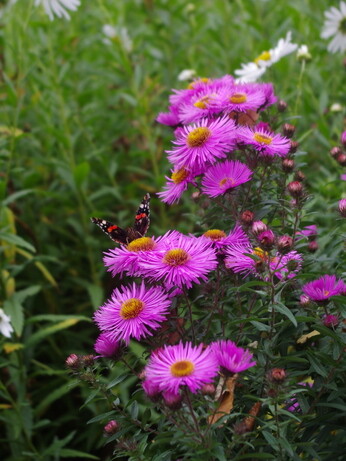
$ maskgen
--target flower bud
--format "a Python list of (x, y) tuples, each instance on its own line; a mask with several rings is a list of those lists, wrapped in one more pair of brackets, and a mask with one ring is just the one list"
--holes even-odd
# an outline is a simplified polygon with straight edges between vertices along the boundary
[(252, 232), (255, 236), (267, 230), (267, 228), (266, 224), (262, 221), (254, 221), (251, 228)]
[(300, 181), (292, 181), (287, 185), (287, 189), (290, 195), (294, 198), (301, 198), (303, 194), (303, 187)]
[(249, 210), (246, 210), (241, 214), (240, 219), (241, 223), (246, 226), (248, 226), (252, 224), (254, 219), (254, 213)]
[(119, 429), (119, 425), (117, 421), (113, 420), (111, 420), (105, 425), (103, 430), (104, 430), (105, 435), (109, 435), (108, 436), (115, 434)]
[(288, 107), (287, 103), (283, 100), (279, 100), (277, 104), (278, 111), (281, 113), (286, 111), (287, 107)]
[(338, 206), (340, 214), (342, 217), (346, 218), (346, 198), (339, 200), (339, 204)]
[(288, 138), (290, 138), (294, 135), (296, 128), (294, 125), (287, 123), (286, 122), (283, 126), (283, 134)]
[(290, 173), (293, 171), (295, 164), (293, 159), (289, 158), (286, 158), (282, 160), (282, 168), (285, 173)]
[(315, 240), (308, 242), (308, 251), (311, 253), (313, 253), (317, 251), (319, 247), (319, 246), (316, 240)]
[(286, 254), (291, 250), (293, 245), (293, 238), (287, 235), (282, 235), (284, 236), (279, 237), (277, 245), (278, 251), (282, 254)]
[(159, 400), (161, 396), (161, 392), (158, 386), (147, 379), (142, 382), (142, 386), (144, 391), (148, 398), (149, 397), (154, 402)]
[(82, 362), (85, 367), (89, 367), (94, 365), (95, 358), (92, 354), (88, 354), (88, 355), (81, 356), (81, 358)]
[(295, 153), (297, 150), (299, 146), (299, 143), (295, 141), (291, 141), (290, 144), (291, 142), (290, 151), (288, 152), (292, 153)]
[(267, 377), (268, 381), (275, 383), (280, 384), (284, 382), (287, 376), (285, 370), (281, 368), (274, 368), (270, 370), (269, 370), (267, 374)]
[(300, 305), (305, 308), (305, 307), (309, 307), (311, 304), (311, 300), (308, 296), (303, 294), (303, 295), (300, 296)]
[(163, 396), (164, 404), (169, 408), (172, 410), (177, 410), (181, 408), (183, 399), (181, 395), (170, 391), (166, 391), (161, 395)]
[(78, 355), (74, 354), (70, 354), (66, 359), (65, 363), (67, 367), (73, 369), (77, 369), (80, 367), (81, 363), (80, 358)]
[(305, 179), (305, 175), (302, 171), (298, 170), (298, 172), (297, 170), (294, 176), (294, 178), (296, 181), (303, 182)]
[(257, 238), (258, 241), (260, 245), (264, 250), (271, 250), (275, 242), (275, 237), (274, 233), (270, 230), (266, 230), (258, 235)]
[(333, 147), (330, 151), (330, 155), (334, 158), (336, 159), (336, 157), (342, 153), (342, 151), (340, 147), (338, 146)]
[(336, 161), (342, 166), (346, 166), (346, 154), (342, 153), (340, 154), (336, 157)]
[(191, 196), (192, 200), (197, 201), (199, 199), (201, 195), (200, 191), (194, 191)]
[(206, 383), (208, 384), (204, 384), (201, 389), (201, 393), (204, 395), (214, 395), (216, 390), (215, 385), (211, 383)]
[(330, 314), (323, 316), (323, 325), (327, 327), (328, 328), (334, 328), (338, 326), (339, 324), (339, 320), (338, 316)]

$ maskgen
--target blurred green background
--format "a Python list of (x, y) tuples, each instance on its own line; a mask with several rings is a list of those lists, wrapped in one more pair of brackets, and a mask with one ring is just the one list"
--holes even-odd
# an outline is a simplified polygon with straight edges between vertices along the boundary
[[(0, 36), (0, 152), (1, 288), (2, 306), (12, 319), (15, 331), (11, 340), (3, 341), (1, 378), (3, 382), (1, 412), (1, 442), (10, 441), (4, 460), (73, 458), (62, 447), (84, 451), (106, 458), (101, 432), (84, 422), (101, 411), (96, 402), (80, 409), (86, 392), (70, 381), (64, 369), (65, 358), (72, 353), (91, 353), (97, 330), (90, 320), (93, 312), (105, 299), (117, 281), (106, 274), (102, 262), (102, 251), (112, 247), (111, 241), (90, 223), (90, 215), (106, 218), (123, 227), (131, 225), (138, 204), (146, 191), (152, 194), (152, 234), (157, 235), (175, 227), (184, 233), (200, 230), (194, 214), (199, 210), (186, 193), (181, 204), (168, 208), (154, 196), (162, 187), (169, 169), (164, 150), (170, 148), (171, 130), (154, 122), (158, 112), (167, 110), (171, 88), (184, 88), (187, 84), (176, 79), (183, 69), (194, 69), (199, 76), (220, 77), (255, 59), (262, 51), (272, 48), (291, 29), (293, 43), (308, 45), (312, 58), (304, 70), (293, 54), (285, 57), (268, 70), (262, 81), (274, 82), (276, 94), (288, 103), (287, 120), (297, 125), (297, 138), (300, 143), (297, 161), (307, 178), (307, 187), (313, 196), (307, 207), (306, 224), (318, 224), (321, 233), (319, 258), (326, 258), (336, 251), (328, 230), (331, 223), (335, 224), (335, 210), (342, 195), (341, 167), (329, 155), (329, 149), (338, 144), (340, 135), (345, 128), (345, 65), (342, 54), (329, 54), (326, 40), (320, 38), (324, 10), (331, 6), (330, 1), (272, 0), (241, 1), (211, 0), (187, 1), (149, 0), (144, 1), (84, 0), (69, 21), (56, 18), (53, 22), (33, 1), (19, 0), (10, 6), (1, 1)], [(116, 27), (118, 35), (107, 41), (102, 29), (105, 23)], [(342, 110), (329, 110), (337, 102)], [(121, 390), (126, 396), (125, 384)]]

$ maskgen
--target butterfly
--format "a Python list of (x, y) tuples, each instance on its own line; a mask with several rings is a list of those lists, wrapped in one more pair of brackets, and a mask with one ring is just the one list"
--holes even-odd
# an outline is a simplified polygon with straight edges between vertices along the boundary
[(136, 239), (143, 237), (146, 233), (148, 229), (150, 222), (150, 206), (149, 208), (150, 196), (148, 192), (144, 197), (136, 213), (133, 227), (129, 227), (124, 229), (108, 221), (98, 218), (92, 217), (91, 221), (100, 227), (102, 231), (106, 233), (113, 241), (123, 244), (127, 244)]

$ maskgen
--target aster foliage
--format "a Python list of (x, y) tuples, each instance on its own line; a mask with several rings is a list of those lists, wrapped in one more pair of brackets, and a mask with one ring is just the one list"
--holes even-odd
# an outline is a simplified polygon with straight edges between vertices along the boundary
[[(170, 435), (172, 460), (179, 456), (189, 456), (190, 449), (202, 456), (212, 455), (212, 459), (238, 459), (239, 452), (250, 456), (258, 451), (269, 459), (284, 459), (292, 454), (288, 446), (299, 431), (305, 439), (305, 414), (318, 416), (318, 406), (324, 399), (328, 372), (311, 359), (310, 338), (321, 337), (321, 344), (315, 343), (315, 350), (331, 356), (330, 374), (335, 360), (338, 364), (342, 359), (341, 306), (345, 301), (346, 283), (334, 275), (326, 275), (311, 281), (311, 252), (316, 251), (318, 227), (305, 218), (304, 206), (308, 199), (303, 173), (295, 170), (295, 154), (299, 146), (292, 138), (296, 127), (283, 121), (274, 106), (277, 100), (272, 84), (238, 84), (231, 75), (216, 79), (195, 79), (186, 90), (174, 90), (170, 98), (169, 112), (158, 115), (158, 121), (174, 128), (173, 149), (166, 151), (172, 174), (162, 192), (156, 194), (164, 203), (176, 203), (189, 188), (200, 207), (195, 236), (179, 233), (179, 225), (162, 235), (143, 236), (106, 251), (103, 262), (114, 277), (127, 275), (135, 280), (130, 286), (123, 279), (105, 304), (96, 311), (94, 319), (101, 332), (95, 344), (97, 355), (88, 371), (97, 374), (103, 358), (129, 369), (130, 376), (137, 381), (131, 410), (138, 399), (154, 406)], [(131, 424), (138, 428), (154, 442), (161, 442), (160, 423), (142, 424), (133, 410), (126, 418), (119, 400), (114, 406), (114, 417), (127, 434), (124, 440), (118, 424), (113, 435), (105, 428), (111, 440), (117, 440), (116, 451), (125, 454), (124, 442), (131, 433), (138, 441)], [(143, 357), (129, 364), (126, 350), (136, 341), (142, 346)], [(82, 378), (86, 371), (76, 358), (70, 356), (68, 367)], [(298, 457), (315, 449), (312, 441), (295, 452)], [(256, 448), (245, 445), (245, 435), (252, 433)], [(144, 448), (145, 457), (152, 458), (154, 443)], [(280, 337), (287, 329), (291, 340), (280, 343)], [(280, 428), (281, 423), (286, 427), (285, 436)], [(299, 405), (304, 392), (304, 406)]]

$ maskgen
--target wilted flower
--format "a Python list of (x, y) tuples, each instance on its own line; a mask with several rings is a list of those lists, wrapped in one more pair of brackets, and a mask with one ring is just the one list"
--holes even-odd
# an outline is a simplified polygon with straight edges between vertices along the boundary
[(343, 53), (346, 49), (346, 2), (341, 1), (339, 5), (339, 10), (335, 7), (331, 7), (330, 9), (325, 11), (325, 20), (322, 32), (321, 37), (326, 39), (332, 37), (333, 37), (332, 41), (328, 45), (328, 51), (335, 53), (339, 51)]
[(35, 5), (37, 6), (42, 5), (44, 8), (47, 15), (49, 16), (50, 20), (53, 20), (55, 15), (60, 18), (64, 16), (67, 20), (71, 18), (66, 10), (76, 11), (81, 4), (80, 0), (35, 0)]

